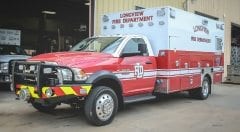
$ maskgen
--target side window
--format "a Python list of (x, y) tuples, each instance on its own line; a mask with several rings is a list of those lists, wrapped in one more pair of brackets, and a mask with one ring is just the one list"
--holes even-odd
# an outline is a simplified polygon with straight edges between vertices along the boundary
[(122, 52), (124, 54), (141, 55), (143, 56), (148, 55), (147, 47), (145, 41), (141, 38), (133, 38), (129, 40), (125, 46)]

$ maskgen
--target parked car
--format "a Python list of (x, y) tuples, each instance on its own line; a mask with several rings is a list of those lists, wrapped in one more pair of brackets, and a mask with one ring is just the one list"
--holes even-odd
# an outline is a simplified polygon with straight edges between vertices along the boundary
[(20, 46), (16, 45), (6, 45), (0, 44), (0, 85), (6, 87), (10, 89), (10, 85), (12, 80), (11, 77), (12, 70), (11, 72), (13, 61), (26, 60), (24, 59), (30, 58), (30, 56), (26, 54), (26, 53)]

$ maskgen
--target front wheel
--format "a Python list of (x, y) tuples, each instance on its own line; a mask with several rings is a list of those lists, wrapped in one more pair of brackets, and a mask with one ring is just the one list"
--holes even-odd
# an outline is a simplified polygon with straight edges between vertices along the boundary
[(103, 86), (99, 86), (95, 88), (94, 88), (88, 96), (86, 100), (84, 109), (87, 120), (94, 125), (101, 126), (106, 125), (112, 122), (116, 113), (118, 109), (118, 99), (115, 92), (111, 89), (108, 87)]

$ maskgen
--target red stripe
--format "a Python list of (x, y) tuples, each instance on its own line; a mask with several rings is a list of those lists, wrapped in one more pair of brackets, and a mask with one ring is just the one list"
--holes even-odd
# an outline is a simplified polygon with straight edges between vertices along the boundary
[(78, 96), (79, 94), (80, 96), (80, 91), (81, 87), (79, 86), (72, 86), (72, 88)]
[(52, 87), (54, 91), (54, 92), (57, 96), (61, 96), (65, 95), (65, 94), (61, 88), (59, 87)]
[(19, 88), (22, 86), (20, 84), (16, 84), (16, 88), (20, 89)]
[(42, 98), (46, 98), (48, 97), (44, 94), (46, 93), (42, 93)]

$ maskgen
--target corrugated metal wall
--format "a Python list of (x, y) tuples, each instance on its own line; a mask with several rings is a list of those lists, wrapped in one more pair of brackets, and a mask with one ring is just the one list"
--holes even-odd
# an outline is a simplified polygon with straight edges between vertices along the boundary
[(146, 8), (153, 7), (158, 7), (170, 5), (175, 7), (182, 8), (183, 8), (183, 4), (185, 0), (95, 0), (95, 7), (94, 28), (95, 34), (99, 34), (100, 32), (100, 27), (99, 27), (101, 23), (101, 16), (104, 14), (112, 12), (116, 12), (130, 10), (134, 10), (136, 5), (137, 6), (138, 6)]
[[(230, 64), (231, 48), (231, 25), (232, 23), (240, 25), (240, 0), (95, 0), (95, 5), (94, 28), (95, 34), (99, 34), (100, 32), (101, 16), (106, 13), (122, 11), (127, 10), (131, 10), (135, 9), (135, 6), (146, 7), (144, 8), (150, 7), (171, 6), (183, 9), (187, 9), (187, 10), (192, 12), (196, 11), (216, 17), (220, 20), (225, 22), (225, 47), (224, 52), (225, 70), (226, 72), (226, 70), (227, 66), (225, 66)], [(227, 72), (224, 73), (225, 78)], [(188, 4), (183, 4), (186, 3)]]

